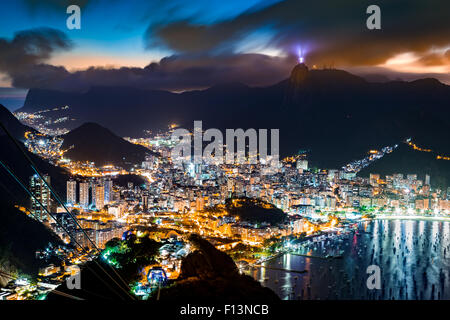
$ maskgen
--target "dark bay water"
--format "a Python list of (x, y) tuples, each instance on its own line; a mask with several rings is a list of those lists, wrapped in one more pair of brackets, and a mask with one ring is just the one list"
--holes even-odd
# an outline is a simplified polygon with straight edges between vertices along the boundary
[[(250, 275), (272, 289), (283, 299), (446, 299), (450, 299), (450, 222), (413, 220), (376, 220), (358, 224), (359, 234), (353, 233), (341, 241), (328, 240), (306, 247), (310, 254), (323, 256), (330, 252), (341, 252), (342, 259), (329, 259), (311, 258), (290, 254), (286, 254), (265, 263), (268, 267), (295, 270), (308, 270), (306, 273), (287, 272), (265, 268), (257, 268), (250, 271)], [(366, 272), (368, 265), (379, 265), (381, 273), (381, 289), (368, 290), (366, 282), (369, 276)]]

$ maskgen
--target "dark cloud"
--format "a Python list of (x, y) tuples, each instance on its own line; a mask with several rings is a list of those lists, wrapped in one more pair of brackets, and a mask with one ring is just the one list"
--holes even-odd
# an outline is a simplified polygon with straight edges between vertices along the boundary
[(418, 59), (418, 63), (419, 63), (425, 66), (438, 66), (443, 65), (450, 64), (450, 54), (448, 54), (449, 50), (447, 52), (443, 54), (435, 53), (427, 54)]
[(79, 91), (86, 90), (92, 86), (131, 86), (146, 89), (182, 90), (208, 87), (221, 82), (242, 82), (250, 85), (259, 86), (272, 84), (287, 77), (292, 67), (295, 63), (295, 57), (291, 56), (283, 57), (274, 57), (258, 54), (225, 54), (221, 55), (201, 54), (184, 54), (164, 58), (158, 63), (152, 63), (144, 68), (104, 68), (92, 67), (85, 70), (71, 73), (63, 67), (50, 65), (45, 63), (56, 51), (69, 49), (73, 46), (64, 33), (51, 29), (36, 29), (18, 32), (11, 40), (5, 39), (0, 39), (0, 72), (7, 74), (11, 80), (14, 87), (23, 88), (42, 88)]
[(429, 1), (417, 0), (377, 1), (381, 9), (382, 29), (373, 31), (366, 28), (366, 8), (374, 2), (367, 0), (348, 0), (345, 5), (334, 0), (310, 1), (288, 0), (257, 11), (245, 13), (233, 19), (209, 26), (191, 24), (186, 21), (166, 25), (152, 26), (147, 30), (148, 46), (159, 43), (179, 52), (195, 52), (221, 50), (227, 49), (231, 52), (237, 39), (243, 39), (251, 32), (269, 25), (274, 34), (269, 44), (291, 52), (298, 44), (306, 47), (308, 60), (317, 64), (333, 62), (337, 65), (375, 65), (383, 63), (393, 55), (409, 51), (424, 53), (432, 47), (446, 46), (450, 44), (450, 25), (448, 21), (448, 12), (450, 12), (450, 2), (445, 0), (433, 0)]
[(31, 84), (42, 83), (61, 77), (55, 73), (65, 73), (61, 68), (43, 64), (47, 60), (51, 57), (53, 53), (59, 50), (68, 50), (73, 46), (64, 33), (57, 30), (45, 28), (31, 30), (21, 31), (15, 34), (12, 40), (0, 38), (0, 72), (6, 73), (13, 81), (13, 86), (29, 88)]
[(207, 52), (218, 47), (223, 44), (224, 39), (229, 42), (234, 38), (238, 38), (233, 29), (219, 26), (217, 27), (195, 26), (191, 25), (186, 20), (181, 22), (177, 22), (163, 27), (155, 27), (155, 30), (149, 29), (147, 31), (147, 35), (150, 39), (155, 33), (162, 42), (158, 42), (157, 39), (153, 41), (147, 42), (147, 47), (151, 48), (154, 44), (166, 46), (176, 51), (192, 53)]
[(234, 55), (212, 56), (185, 55), (181, 56), (173, 56), (162, 59), (159, 63), (152, 63), (144, 68), (131, 68), (125, 67), (113, 69), (93, 67), (86, 70), (70, 73), (62, 67), (57, 67), (46, 65), (37, 65), (32, 67), (29, 72), (14, 79), (14, 84), (22, 86), (29, 83), (29, 87), (35, 87), (82, 91), (94, 86), (130, 86), (145, 89), (162, 89), (175, 91), (191, 89), (205, 88), (215, 84), (233, 82), (240, 82), (255, 86), (261, 86), (273, 84), (286, 78), (295, 64), (296, 58), (292, 56), (284, 57), (273, 57), (257, 54), (238, 54)]
[(70, 73), (63, 67), (59, 66), (55, 66), (47, 64), (38, 64), (34, 65), (30, 65), (25, 69), (17, 70), (9, 74), (12, 80), (12, 86), (19, 88), (46, 88), (50, 89), (53, 88), (62, 87), (63, 84), (60, 82), (70, 78)]
[(255, 86), (262, 86), (272, 84), (282, 80), (288, 76), (296, 60), (294, 56), (282, 57), (271, 57), (266, 55), (256, 54), (234, 54), (230, 55), (208, 56), (207, 55), (199, 56), (175, 56), (163, 59), (158, 63), (151, 64), (145, 68), (149, 83), (153, 83), (153, 86), (157, 86), (160, 81), (162, 86), (167, 88), (172, 86), (172, 89), (180, 89), (192, 87), (205, 87), (222, 82), (241, 82)]
[[(174, 22), (154, 23), (148, 28), (146, 36), (148, 47), (164, 45), (178, 53), (163, 59), (158, 63), (153, 63), (144, 68), (117, 68), (113, 69), (93, 67), (86, 70), (70, 73), (63, 67), (45, 64), (56, 51), (70, 49), (72, 45), (64, 33), (51, 29), (38, 29), (19, 32), (10, 40), (0, 38), (0, 72), (8, 75), (16, 87), (30, 88), (35, 87), (68, 90), (85, 90), (95, 85), (128, 86), (149, 89), (183, 90), (208, 87), (217, 83), (238, 81), (255, 86), (269, 85), (288, 77), (297, 57), (292, 55), (300, 45), (305, 52), (308, 65), (333, 65), (338, 68), (369, 67), (381, 64), (396, 54), (412, 51), (420, 57), (417, 63), (426, 66), (448, 65), (450, 52), (429, 54), (429, 49), (450, 46), (450, 25), (447, 21), (450, 3), (436, 0), (425, 1), (415, 0), (379, 1), (382, 18), (382, 30), (371, 31), (366, 28), (366, 7), (373, 2), (366, 0), (349, 0), (344, 6), (333, 0), (314, 1), (310, 2), (289, 0), (252, 10), (231, 19), (210, 25), (194, 24), (187, 20)], [(249, 36), (265, 30), (272, 34), (268, 46), (282, 49), (289, 54), (285, 57), (273, 57), (261, 54), (236, 53), (236, 46)], [(366, 73), (377, 72), (381, 70), (368, 68)], [(43, 1), (52, 6), (55, 1)], [(85, 6), (88, 1), (82, 1)]]

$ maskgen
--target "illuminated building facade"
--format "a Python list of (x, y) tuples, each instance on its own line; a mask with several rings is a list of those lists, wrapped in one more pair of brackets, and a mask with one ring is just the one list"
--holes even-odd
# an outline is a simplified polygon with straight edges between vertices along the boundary
[(104, 196), (105, 195), (104, 186), (100, 185), (97, 185), (95, 188), (95, 195), (93, 192), (93, 202), (96, 208), (100, 210), (103, 209), (104, 205), (105, 205)]
[(71, 179), (72, 180), (67, 181), (67, 203), (72, 205), (77, 203), (76, 198), (76, 189), (77, 183), (76, 181)]
[(113, 183), (111, 179), (106, 179), (104, 182), (103, 187), (104, 185), (104, 203), (107, 204), (113, 201), (112, 196)]
[(81, 182), (79, 186), (80, 186), (80, 204), (84, 209), (88, 208), (89, 204), (89, 183), (87, 182)]

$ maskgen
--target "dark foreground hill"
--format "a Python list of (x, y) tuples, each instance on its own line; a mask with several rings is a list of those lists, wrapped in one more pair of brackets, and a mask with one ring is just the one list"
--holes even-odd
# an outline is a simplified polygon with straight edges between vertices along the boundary
[[(0, 195), (0, 201), (1, 205), (0, 210), (0, 271), (7, 274), (20, 275), (24, 274), (33, 277), (37, 276), (39, 268), (43, 266), (43, 261), (36, 259), (36, 251), (45, 249), (51, 243), (55, 247), (63, 242), (49, 229), (39, 222), (29, 217), (24, 213), (15, 208), (12, 201), (5, 195)], [(5, 285), (11, 279), (0, 273), (0, 287)]]
[(173, 285), (161, 290), (159, 299), (162, 301), (194, 301), (198, 302), (211, 301), (277, 301), (281, 299), (270, 289), (262, 286), (260, 283), (249, 276), (240, 274), (237, 267), (231, 257), (217, 249), (207, 241), (195, 234), (191, 234), (188, 239), (193, 248), (192, 252), (182, 260), (181, 271), (179, 278)]
[[(276, 301), (280, 299), (271, 289), (263, 287), (259, 282), (248, 276), (240, 274), (233, 260), (225, 253), (218, 250), (207, 241), (196, 235), (191, 235), (188, 239), (193, 251), (182, 260), (180, 277), (172, 282), (166, 287), (161, 288), (158, 301), (194, 302), (217, 301)], [(100, 258), (98, 262), (102, 267), (92, 261), (82, 268), (81, 275), (81, 290), (69, 290), (64, 283), (57, 290), (86, 300), (111, 300), (130, 299), (127, 293), (127, 289), (122, 282), (112, 270), (110, 266), (105, 264)], [(140, 247), (137, 251), (132, 248), (118, 259), (122, 262), (132, 260), (134, 268), (121, 267), (116, 270), (126, 281), (141, 276), (140, 271), (143, 266), (155, 263), (151, 261), (155, 253), (153, 249), (144, 252)], [(47, 300), (64, 300), (69, 298), (50, 293)], [(148, 300), (153, 301), (158, 298), (155, 292)], [(136, 261), (144, 263), (136, 269)], [(126, 271), (134, 270), (134, 275)], [(154, 248), (154, 243), (149, 245)], [(105, 270), (110, 276), (106, 275)]]
[(64, 141), (61, 149), (67, 150), (64, 157), (78, 161), (93, 161), (99, 166), (107, 165), (111, 164), (123, 167), (128, 168), (145, 160), (146, 155), (152, 152), (143, 146), (136, 145), (129, 142), (116, 135), (108, 129), (101, 126), (95, 123), (86, 123), (63, 136)]
[(43, 106), (47, 108), (69, 105), (69, 109), (61, 111), (58, 115), (77, 119), (71, 126), (81, 125), (80, 122), (93, 121), (112, 129), (121, 136), (144, 136), (144, 129), (163, 129), (174, 122), (185, 128), (193, 127), (193, 120), (202, 120), (204, 129), (217, 128), (223, 131), (227, 128), (280, 128), (280, 150), (282, 155), (296, 154), (300, 149), (310, 151), (310, 160), (313, 165), (324, 168), (338, 168), (352, 160), (358, 158), (372, 148), (378, 149), (409, 137), (420, 143), (450, 153), (448, 142), (450, 138), (450, 87), (434, 79), (424, 79), (410, 82), (394, 81), (383, 83), (372, 83), (342, 70), (310, 70), (304, 65), (298, 65), (293, 70), (290, 78), (268, 87), (251, 87), (235, 83), (217, 85), (205, 90), (180, 93), (122, 87), (94, 87), (84, 93), (68, 93), (46, 90), (30, 89), (22, 111), (35, 111)]
[[(22, 140), (24, 139), (24, 135), (26, 131), (35, 131), (35, 130), (31, 128), (20, 123), (20, 121), (4, 106), (0, 104), (0, 121), (13, 136), (17, 139)], [(6, 134), (3, 129), (0, 128), (0, 136), (2, 136), (6, 135)]]
[(424, 152), (414, 149), (403, 142), (399, 147), (389, 154), (360, 171), (358, 175), (365, 177), (368, 177), (370, 173), (375, 173), (380, 174), (382, 178), (386, 175), (391, 175), (395, 173), (410, 174), (418, 174), (418, 178), (423, 180), (426, 174), (430, 175), (430, 182), (433, 187), (445, 188), (450, 187), (450, 160), (437, 159), (437, 152)]

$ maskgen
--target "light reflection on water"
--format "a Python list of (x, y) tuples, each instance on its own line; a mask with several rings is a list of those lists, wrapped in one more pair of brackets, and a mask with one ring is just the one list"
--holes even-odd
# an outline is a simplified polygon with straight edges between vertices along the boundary
[[(308, 258), (290, 254), (279, 257), (266, 263), (268, 266), (296, 270), (309, 270), (303, 274), (286, 272), (262, 268), (255, 269), (250, 273), (256, 279), (260, 280), (262, 284), (271, 288), (283, 299), (441, 299), (450, 299), (450, 222), (406, 220), (376, 220), (360, 224), (360, 230), (366, 232), (359, 235), (352, 235), (340, 244), (336, 241), (318, 244), (324, 249), (335, 248), (344, 250), (342, 259), (328, 259)], [(367, 277), (366, 268), (373, 263), (381, 267), (381, 290), (369, 290), (366, 285)]]

